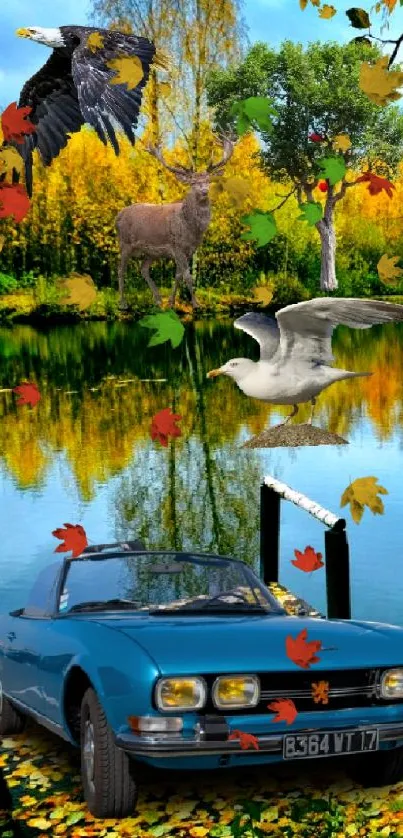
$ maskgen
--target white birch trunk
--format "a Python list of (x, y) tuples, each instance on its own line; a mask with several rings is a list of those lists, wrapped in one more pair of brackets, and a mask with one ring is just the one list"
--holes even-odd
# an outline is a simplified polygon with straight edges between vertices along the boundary
[(332, 291), (338, 289), (338, 284), (336, 274), (335, 255), (336, 257), (336, 237), (332, 217), (321, 219), (316, 225), (321, 238), (321, 261), (320, 284), (321, 290), (328, 291)]

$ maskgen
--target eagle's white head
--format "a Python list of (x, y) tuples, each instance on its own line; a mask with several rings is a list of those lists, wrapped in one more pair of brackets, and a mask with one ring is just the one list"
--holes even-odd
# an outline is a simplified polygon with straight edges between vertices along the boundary
[(29, 28), (21, 28), (16, 30), (16, 36), (27, 38), (53, 48), (66, 46), (61, 32), (59, 28), (27, 27)]

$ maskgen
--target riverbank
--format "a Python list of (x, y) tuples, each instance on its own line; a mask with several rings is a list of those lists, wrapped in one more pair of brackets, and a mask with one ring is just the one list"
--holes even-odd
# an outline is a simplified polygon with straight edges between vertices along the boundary
[[(156, 307), (148, 290), (127, 293), (128, 310), (123, 312), (118, 309), (118, 292), (108, 288), (98, 292), (96, 300), (87, 308), (80, 311), (77, 306), (61, 304), (56, 300), (54, 293), (38, 294), (37, 289), (23, 289), (10, 294), (0, 295), (0, 324), (9, 325), (13, 323), (42, 324), (72, 323), (86, 321), (128, 321), (135, 320), (154, 311)], [(275, 294), (269, 306), (262, 306), (252, 292), (241, 294), (227, 294), (217, 290), (200, 288), (197, 292), (200, 307), (196, 311), (197, 319), (204, 319), (239, 316), (247, 310), (263, 310), (269, 314), (286, 305), (301, 302), (301, 297), (277, 300)], [(175, 305), (175, 310), (180, 317), (186, 320), (193, 317), (193, 311), (190, 302), (178, 299)], [(403, 304), (403, 296), (395, 295), (382, 296), (378, 295), (371, 298)], [(167, 307), (170, 288), (161, 288), (164, 307)], [(309, 299), (315, 296), (306, 291), (304, 298)]]

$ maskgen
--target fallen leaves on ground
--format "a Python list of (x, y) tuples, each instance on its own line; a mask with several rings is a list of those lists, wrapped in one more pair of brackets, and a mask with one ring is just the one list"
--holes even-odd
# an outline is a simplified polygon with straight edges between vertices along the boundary
[(329, 700), (329, 682), (322, 680), (321, 681), (312, 683), (312, 697), (314, 702), (317, 703), (328, 704)]
[(361, 89), (371, 101), (378, 105), (385, 105), (401, 98), (402, 94), (395, 89), (403, 85), (403, 72), (395, 70), (388, 70), (389, 55), (386, 55), (379, 59), (373, 64), (366, 62), (361, 63), (359, 78), (359, 85)]
[(395, 190), (395, 185), (388, 180), (368, 171), (356, 179), (355, 183), (368, 182), (369, 184), (368, 190), (371, 195), (375, 195), (380, 194), (384, 190), (391, 199), (393, 196), (393, 190)]
[[(309, 838), (341, 838), (347, 836), (380, 836), (397, 838), (403, 835), (403, 783), (377, 789), (364, 789), (349, 778), (344, 765), (335, 767), (332, 759), (313, 760), (287, 767), (274, 767), (270, 771), (261, 765), (253, 768), (235, 768), (230, 771), (178, 772), (159, 771), (141, 779), (137, 809), (132, 817), (117, 819), (96, 819), (89, 812), (83, 801), (78, 751), (32, 723), (23, 735), (2, 739), (0, 754), (4, 766), (3, 771), (13, 797), (14, 818), (27, 838), (43, 838), (47, 836), (69, 838), (129, 838), (230, 838), (235, 835), (236, 818), (250, 813), (249, 803), (255, 807), (255, 837), (262, 835)], [(43, 819), (47, 827), (40, 831), (28, 824), (34, 819)], [(244, 752), (245, 756), (259, 753), (252, 749)]]
[(241, 223), (250, 227), (250, 230), (242, 233), (240, 238), (246, 240), (256, 240), (258, 248), (267, 244), (277, 233), (277, 228), (274, 216), (271, 212), (265, 212), (260, 210), (256, 210), (252, 213), (241, 217)]
[(380, 494), (388, 494), (388, 492), (383, 486), (377, 485), (378, 481), (377, 477), (370, 476), (368, 477), (358, 478), (350, 483), (343, 493), (340, 502), (341, 508), (350, 503), (350, 512), (354, 522), (358, 524), (362, 518), (365, 505), (375, 514), (384, 514), (384, 506), (383, 501), (377, 496)]
[(324, 566), (324, 562), (322, 560), (322, 554), (319, 552), (315, 552), (312, 546), (306, 546), (304, 553), (295, 548), (294, 553), (297, 559), (291, 560), (291, 563), (300, 570), (306, 572), (312, 572)]
[(158, 439), (162, 446), (167, 447), (168, 443), (169, 437), (177, 437), (181, 435), (181, 430), (175, 423), (182, 419), (182, 416), (178, 414), (173, 414), (169, 408), (165, 408), (153, 416), (150, 432), (152, 440)]
[(153, 315), (148, 315), (144, 317), (139, 321), (139, 325), (145, 328), (156, 330), (156, 334), (151, 337), (147, 345), (149, 347), (154, 346), (170, 341), (173, 348), (178, 347), (183, 339), (185, 329), (177, 314), (172, 310), (170, 310)]
[(297, 710), (295, 704), (291, 698), (281, 698), (270, 703), (267, 706), (269, 710), (276, 714), (272, 720), (272, 722), (280, 722), (284, 721), (289, 725), (293, 723), (297, 715)]
[(13, 140), (20, 144), (23, 143), (25, 135), (32, 133), (36, 130), (35, 125), (27, 119), (32, 110), (31, 106), (18, 108), (16, 102), (12, 102), (2, 113), (1, 118), (1, 122), (3, 137), (5, 141)]
[(286, 654), (289, 659), (302, 668), (307, 669), (314, 663), (318, 663), (320, 659), (316, 654), (322, 648), (322, 642), (318, 640), (307, 641), (307, 629), (303, 628), (296, 638), (294, 638), (290, 635), (286, 637)]
[(30, 201), (24, 186), (20, 184), (10, 184), (3, 182), (0, 185), (0, 218), (6, 218), (13, 215), (16, 224), (23, 220), (29, 211), (31, 206)]
[(232, 740), (239, 739), (240, 744), (242, 750), (252, 748), (259, 750), (258, 740), (254, 735), (238, 730), (233, 730), (228, 736), (228, 740)]
[(111, 59), (107, 64), (108, 67), (116, 71), (117, 75), (109, 79), (109, 84), (126, 84), (128, 89), (131, 90), (135, 88), (143, 78), (144, 74), (142, 62), (138, 56), (122, 56), (122, 57)]
[(67, 552), (71, 550), (73, 559), (80, 556), (85, 547), (88, 546), (88, 542), (85, 530), (80, 524), (74, 525), (66, 523), (63, 525), (66, 529), (58, 528), (52, 531), (52, 535), (59, 539), (63, 540), (63, 543), (59, 545), (55, 548), (54, 552)]
[(58, 280), (57, 285), (57, 290), (67, 292), (66, 296), (60, 300), (60, 303), (66, 305), (77, 305), (80, 310), (84, 310), (90, 306), (96, 298), (97, 294), (97, 289), (91, 276), (87, 274), (82, 275), (74, 272), (67, 278)]
[(19, 397), (17, 403), (18, 406), (28, 404), (33, 407), (37, 404), (41, 397), (41, 395), (35, 383), (31, 382), (23, 382), (23, 383), (13, 388), (13, 392), (15, 392)]
[(392, 285), (399, 281), (403, 271), (400, 267), (396, 266), (396, 262), (400, 259), (399, 255), (392, 256), (388, 257), (387, 254), (383, 254), (377, 265), (378, 275), (383, 283)]

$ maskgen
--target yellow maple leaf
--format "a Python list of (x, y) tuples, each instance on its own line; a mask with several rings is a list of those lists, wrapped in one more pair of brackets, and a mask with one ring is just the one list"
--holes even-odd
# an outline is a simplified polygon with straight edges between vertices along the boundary
[(104, 45), (104, 38), (99, 32), (95, 32), (88, 36), (87, 40), (86, 45), (90, 50), (91, 52), (95, 53), (99, 49), (101, 49)]
[(335, 150), (339, 150), (345, 152), (350, 148), (352, 144), (350, 139), (348, 135), (344, 133), (336, 135), (332, 141), (332, 145)]
[(261, 305), (266, 306), (270, 303), (273, 297), (274, 289), (269, 286), (256, 286), (253, 290), (254, 297), (256, 301), (260, 303)]
[(403, 273), (403, 269), (395, 265), (400, 257), (398, 256), (391, 256), (389, 257), (385, 254), (383, 254), (377, 265), (378, 274), (382, 282), (386, 284), (394, 284), (396, 279), (398, 282), (400, 277)]
[(116, 71), (117, 75), (109, 80), (109, 84), (126, 84), (129, 89), (134, 89), (142, 79), (144, 75), (142, 63), (138, 56), (124, 56), (122, 57), (113, 59), (106, 63), (108, 67)]
[(332, 5), (324, 4), (322, 8), (318, 10), (319, 17), (323, 19), (331, 19), (337, 12), (337, 11)]
[(12, 177), (12, 172), (14, 168), (21, 175), (23, 171), (23, 159), (16, 149), (11, 147), (0, 148), (0, 174), (6, 172), (6, 176)]
[(167, 82), (161, 82), (159, 83), (158, 84), (158, 91), (159, 95), (163, 98), (169, 96), (172, 91), (171, 85)]
[(321, 0), (311, 0), (311, 4), (314, 6), (319, 7), (320, 5)]
[(242, 207), (246, 198), (250, 196), (251, 192), (251, 186), (249, 181), (239, 176), (235, 175), (227, 178), (223, 181), (223, 187), (225, 191), (229, 196), (233, 204), (237, 207)]
[(384, 105), (401, 98), (402, 94), (397, 92), (396, 88), (403, 85), (403, 73), (399, 71), (388, 71), (387, 66), (390, 57), (386, 55), (379, 59), (376, 63), (371, 65), (367, 61), (361, 64), (359, 76), (359, 85), (362, 91), (367, 95), (370, 100), (379, 105)]
[(73, 272), (68, 278), (61, 280), (57, 283), (58, 290), (67, 292), (67, 296), (60, 300), (61, 304), (69, 305), (74, 304), (78, 306), (80, 310), (87, 309), (96, 298), (97, 294), (97, 289), (91, 277), (85, 274), (83, 275)]
[(384, 505), (382, 501), (378, 496), (380, 494), (388, 494), (388, 491), (383, 487), (377, 484), (378, 478), (370, 476), (368, 477), (358, 478), (350, 484), (344, 491), (340, 501), (340, 506), (342, 507), (349, 503), (352, 517), (355, 522), (359, 523), (362, 517), (364, 510), (365, 505), (375, 514), (384, 514)]

